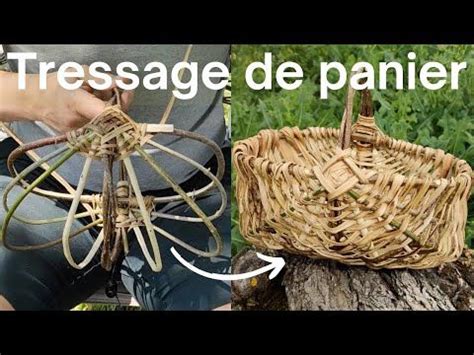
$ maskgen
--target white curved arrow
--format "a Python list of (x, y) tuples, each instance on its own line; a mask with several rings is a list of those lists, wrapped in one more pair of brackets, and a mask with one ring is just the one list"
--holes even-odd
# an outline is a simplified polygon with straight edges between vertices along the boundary
[(257, 256), (261, 259), (268, 262), (269, 264), (259, 269), (253, 271), (240, 274), (220, 274), (207, 272), (200, 269), (196, 267), (187, 261), (172, 247), (170, 250), (176, 259), (184, 266), (194, 272), (204, 277), (211, 279), (227, 281), (232, 281), (245, 279), (257, 276), (271, 270), (273, 271), (269, 275), (270, 280), (276, 277), (285, 265), (285, 260), (281, 257), (273, 257), (264, 255), (257, 252)]

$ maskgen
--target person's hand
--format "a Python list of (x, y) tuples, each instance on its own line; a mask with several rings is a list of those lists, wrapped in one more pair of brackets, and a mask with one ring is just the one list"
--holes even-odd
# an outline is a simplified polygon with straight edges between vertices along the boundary
[[(57, 73), (51, 73), (47, 75), (47, 90), (39, 90), (39, 75), (31, 74), (27, 75), (26, 83), (27, 87), (26, 92), (21, 94), (22, 98), (22, 113), (27, 120), (40, 121), (56, 130), (63, 133), (82, 127), (103, 111), (105, 108), (108, 100), (112, 97), (114, 86), (106, 90), (98, 91), (93, 89), (87, 85), (87, 80), (91, 78), (87, 66), (83, 66), (85, 75), (83, 86), (76, 90), (67, 90), (60, 86), (57, 80)], [(124, 91), (121, 95), (122, 107), (125, 111), (128, 109), (133, 99), (133, 91)], [(115, 79), (111, 81), (115, 84)]]

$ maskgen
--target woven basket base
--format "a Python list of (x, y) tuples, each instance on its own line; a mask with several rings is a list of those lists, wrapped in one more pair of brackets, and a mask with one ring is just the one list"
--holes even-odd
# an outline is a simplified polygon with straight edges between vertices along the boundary
[(302, 130), (295, 128), (285, 128), (279, 131), (263, 130), (257, 136), (235, 143), (233, 161), (237, 171), (236, 194), (239, 207), (241, 233), (247, 241), (259, 247), (290, 252), (314, 258), (326, 258), (352, 265), (365, 265), (375, 268), (428, 268), (456, 260), (461, 254), (464, 244), (464, 231), (467, 215), (467, 203), (471, 182), (471, 169), (466, 162), (437, 149), (428, 148), (383, 136), (367, 148), (362, 145), (342, 150), (338, 145), (339, 129), (313, 128)]

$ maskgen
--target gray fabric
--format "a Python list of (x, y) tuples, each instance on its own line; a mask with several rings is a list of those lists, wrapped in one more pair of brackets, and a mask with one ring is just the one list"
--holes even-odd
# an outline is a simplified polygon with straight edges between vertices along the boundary
[[(210, 272), (222, 274), (230, 273), (231, 243), (230, 216), (231, 212), (230, 195), (231, 180), (230, 165), (230, 148), (223, 151), (226, 161), (226, 173), (221, 181), (227, 193), (227, 205), (223, 215), (212, 222), (223, 239), (224, 248), (220, 256), (212, 258), (201, 258), (187, 251), (157, 234), (163, 266), (162, 272), (154, 273), (144, 259), (142, 251), (132, 231), (129, 235), (130, 251), (124, 259), (120, 268), (121, 279), (128, 290), (136, 299), (144, 310), (209, 310), (230, 303), (231, 293), (229, 282), (207, 279), (191, 271), (179, 263), (169, 250), (173, 245), (184, 258), (197, 267)], [(110, 275), (100, 267), (100, 250), (91, 263), (84, 270), (76, 270), (70, 266), (64, 256), (61, 245), (39, 251), (14, 252), (0, 246), (0, 292), (13, 306), (17, 310), (67, 310), (84, 301), (105, 284)], [(13, 245), (33, 245), (48, 242), (61, 237), (64, 223), (58, 223), (46, 225), (28, 225), (13, 219), (8, 227), (8, 237)], [(210, 250), (215, 247), (207, 229), (202, 223), (179, 222), (157, 218), (153, 223), (199, 249)], [(17, 210), (17, 216), (26, 216), (33, 219), (59, 217), (65, 216), (69, 207), (30, 193)], [(71, 240), (71, 252), (76, 262), (82, 260), (90, 249), (97, 234), (92, 236), (88, 230)], [(205, 213), (209, 215), (216, 211), (222, 201), (216, 188), (195, 201)], [(0, 146), (0, 195), (2, 195), (6, 185), (11, 182), (11, 177), (7, 176), (6, 158), (14, 147), (3, 142)], [(185, 203), (171, 203), (158, 207), (159, 212), (181, 215), (194, 216), (192, 211)], [(14, 201), (23, 190), (19, 187), (15, 187), (9, 197), (9, 201)], [(208, 182), (198, 173), (194, 178), (196, 186), (202, 186)], [(81, 228), (86, 222), (75, 220), (73, 230)], [(4, 221), (5, 211), (0, 203), (0, 221)], [(50, 177), (44, 182), (53, 186), (58, 183)], [(215, 164), (208, 163), (206, 167), (215, 170)]]
[[(97, 261), (85, 270), (76, 270), (69, 265), (62, 252), (62, 246), (58, 245), (51, 248), (29, 252), (12, 252), (1, 246), (0, 251), (0, 292), (13, 306), (17, 310), (47, 310), (70, 309), (90, 296), (103, 285), (107, 277), (107, 273), (99, 266)], [(16, 245), (32, 245), (44, 243), (61, 237), (64, 224), (60, 223), (45, 225), (27, 225), (13, 219), (8, 230), (12, 243)], [(33, 218), (51, 218), (64, 216), (66, 211), (55, 204), (52, 200), (32, 194), (30, 194), (20, 206), (17, 214)], [(70, 246), (76, 260), (83, 260), (94, 240), (90, 234), (85, 232), (75, 238)], [(0, 175), (0, 194), (4, 191), (6, 185), (11, 181), (10, 177)], [(13, 200), (22, 191), (20, 187), (15, 187), (10, 195)], [(4, 208), (0, 205), (0, 221), (4, 221), (5, 213)], [(73, 226), (75, 230), (82, 227), (81, 222), (75, 221)]]
[[(131, 250), (122, 263), (121, 272), (124, 285), (145, 310), (210, 310), (230, 303), (230, 283), (203, 278), (181, 265), (170, 252), (170, 247), (175, 246), (185, 259), (204, 270), (217, 273), (228, 273), (230, 268), (230, 203), (225, 212), (214, 224), (222, 236), (225, 248), (221, 256), (209, 259), (198, 257), (175, 245), (166, 239), (158, 236), (164, 270), (158, 273), (153, 272), (145, 261), (141, 250), (132, 233), (130, 235)], [(84, 301), (105, 284), (109, 274), (100, 267), (99, 251), (91, 264), (84, 270), (77, 270), (69, 266), (60, 246), (33, 252), (12, 252), (0, 246), (0, 292), (13, 306), (17, 310), (67, 310)], [(27, 225), (13, 220), (9, 227), (10, 240), (17, 245), (32, 245), (47, 242), (62, 236), (63, 223), (44, 225)], [(181, 239), (203, 250), (209, 250), (215, 247), (209, 240), (209, 234), (205, 226), (201, 224), (170, 221), (157, 219), (153, 223), (177, 235)], [(50, 200), (31, 193), (18, 209), (18, 215), (39, 218), (64, 216), (66, 211)], [(83, 260), (95, 239), (86, 231), (71, 241), (71, 251), (76, 261)], [(213, 193), (197, 202), (206, 213), (213, 213), (221, 203), (216, 189)], [(182, 204), (172, 208), (165, 206), (162, 211), (167, 213), (189, 215), (189, 208)], [(10, 177), (0, 175), (0, 194), (11, 180)], [(10, 196), (14, 199), (21, 192), (21, 188), (15, 188)], [(4, 220), (5, 212), (0, 203), (0, 220)], [(230, 196), (230, 177), (224, 183)], [(76, 230), (83, 226), (76, 220), (72, 229)]]
[[(168, 78), (170, 78), (171, 69), (175, 63), (180, 62), (183, 58), (187, 45), (4, 45), (5, 52), (37, 52), (39, 61), (54, 61), (57, 69), (63, 62), (72, 61), (88, 65), (96, 61), (104, 61), (114, 69), (119, 62), (130, 61), (136, 64), (140, 70), (139, 74), (140, 80), (144, 77), (143, 69), (147, 63), (154, 61), (162, 62), (168, 69)], [(210, 138), (220, 145), (224, 143), (225, 131), (225, 124), (223, 116), (222, 93), (208, 89), (199, 78), (199, 88), (196, 96), (189, 100), (177, 100), (169, 121), (178, 128), (198, 132)], [(130, 116), (138, 122), (149, 123), (158, 123), (171, 95), (172, 84), (169, 80), (167, 93), (161, 90), (153, 91), (146, 90), (141, 85), (137, 88), (134, 102), (129, 112)], [(201, 144), (185, 139), (162, 135), (154, 139), (176, 150), (203, 164), (209, 160), (212, 154), (210, 150)], [(189, 61), (198, 62), (199, 71), (210, 61), (228, 62), (229, 45), (194, 45)], [(155, 150), (150, 150), (154, 158), (163, 165), (179, 184), (197, 172), (192, 166)], [(145, 190), (156, 190), (169, 187), (138, 157), (132, 157), (132, 161), (136, 169), (141, 188)], [(30, 122), (14, 122), (11, 127), (25, 143), (49, 136), (54, 133), (44, 125)], [(59, 169), (59, 173), (72, 184), (76, 185), (82, 169), (83, 157), (75, 156)], [(86, 189), (100, 192), (102, 184), (102, 170), (99, 162), (95, 162)], [(29, 60), (27, 64), (27, 73), (38, 73), (38, 62)], [(38, 151), (42, 156), (55, 148), (45, 148)], [(13, 72), (17, 70), (16, 61), (11, 61), (9, 64)], [(186, 76), (182, 79), (187, 80)]]

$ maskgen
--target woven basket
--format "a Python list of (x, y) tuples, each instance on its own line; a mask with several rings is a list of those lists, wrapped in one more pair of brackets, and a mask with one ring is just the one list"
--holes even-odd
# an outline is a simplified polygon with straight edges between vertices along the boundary
[(471, 186), (471, 168), (466, 162), (440, 150), (413, 144), (386, 136), (377, 127), (373, 116), (370, 92), (362, 92), (361, 112), (355, 125), (351, 121), (354, 91), (349, 89), (341, 129), (325, 128), (310, 128), (302, 130), (296, 127), (277, 130), (263, 130), (256, 136), (236, 142), (233, 151), (233, 162), (237, 172), (236, 193), (240, 216), (240, 230), (246, 240), (259, 247), (305, 255), (312, 258), (326, 258), (352, 265), (366, 265), (373, 268), (428, 268), (456, 260), (464, 248), (467, 203)]

